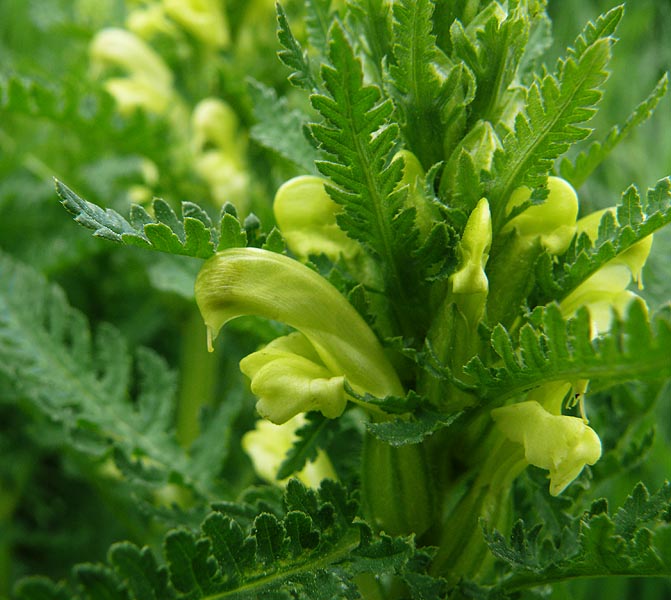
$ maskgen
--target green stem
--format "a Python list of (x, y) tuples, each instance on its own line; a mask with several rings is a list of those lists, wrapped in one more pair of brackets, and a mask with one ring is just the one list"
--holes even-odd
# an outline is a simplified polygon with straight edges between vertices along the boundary
[(451, 512), (445, 522), (441, 541), (431, 569), (433, 574), (447, 577), (453, 584), (461, 577), (473, 578), (483, 573), (488, 551), (481, 529), (481, 519), (489, 529), (505, 530), (509, 525), (511, 484), (527, 465), (522, 454), (521, 447), (508, 441), (498, 431), (494, 430), (486, 447), (486, 457), (469, 488), (466, 493)]
[(192, 310), (189, 315), (183, 328), (181, 366), (181, 382), (178, 400), (176, 429), (178, 439), (183, 446), (187, 447), (197, 438), (200, 431), (200, 414), (203, 407), (212, 403), (215, 393), (217, 360), (215, 355), (208, 352), (201, 318), (198, 310)]

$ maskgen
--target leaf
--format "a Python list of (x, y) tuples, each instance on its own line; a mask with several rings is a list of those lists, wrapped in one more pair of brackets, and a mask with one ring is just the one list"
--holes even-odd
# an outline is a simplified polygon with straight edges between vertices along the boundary
[(645, 100), (641, 102), (627, 118), (622, 126), (614, 125), (602, 141), (594, 141), (572, 161), (564, 157), (559, 166), (561, 177), (567, 180), (577, 189), (582, 186), (596, 168), (605, 160), (615, 147), (640, 125), (651, 117), (660, 100), (664, 97), (668, 88), (668, 74), (665, 73)]
[[(138, 494), (160, 493), (168, 482), (178, 481), (198, 498), (214, 499), (219, 492), (218, 484), (210, 477), (196, 481), (192, 478), (190, 457), (179, 445), (173, 433), (173, 402), (176, 380), (163, 359), (148, 349), (140, 349), (132, 356), (119, 331), (109, 325), (101, 325), (93, 337), (84, 316), (68, 304), (61, 290), (51, 286), (38, 274), (0, 254), (0, 277), (4, 283), (0, 291), (0, 372), (12, 382), (12, 396), (2, 400), (9, 403), (19, 398), (32, 410), (50, 420), (60, 432), (59, 443), (98, 460), (107, 452), (113, 451), (119, 468), (125, 471), (131, 482), (136, 481)], [(132, 365), (137, 367), (137, 376), (132, 373)]]
[(517, 115), (513, 130), (502, 136), (503, 149), (495, 151), (493, 165), (494, 176), (485, 193), (491, 204), (494, 231), (498, 231), (504, 224), (507, 201), (515, 188), (521, 185), (537, 188), (543, 185), (555, 159), (565, 152), (574, 143), (585, 138), (591, 131), (581, 125), (590, 119), (595, 113), (595, 106), (601, 97), (601, 87), (607, 79), (606, 67), (610, 59), (612, 40), (609, 36), (621, 13), (621, 8), (612, 10), (593, 27), (590, 23), (576, 42), (576, 49), (568, 49), (566, 58), (558, 61), (554, 74), (548, 73), (541, 78), (536, 78), (526, 93), (524, 110)]
[(515, 77), (529, 38), (529, 17), (525, 6), (518, 6), (516, 10), (511, 9), (504, 20), (490, 5), (478, 15), (479, 26), (464, 27), (459, 20), (454, 21), (450, 29), (453, 46), (453, 57), (462, 60), (475, 77), (475, 96), (469, 106), (469, 122), (476, 123), (479, 119), (496, 123), (504, 106), (504, 96)]
[(320, 413), (312, 412), (306, 414), (307, 422), (295, 432), (297, 439), (293, 444), (279, 468), (277, 475), (277, 480), (282, 480), (303, 469), (307, 462), (315, 459), (320, 448), (327, 448), (337, 429), (337, 421), (323, 417)]
[(393, 446), (400, 446), (410, 444), (417, 444), (421, 442), (427, 437), (440, 430), (451, 425), (460, 415), (459, 413), (447, 415), (424, 408), (420, 408), (406, 417), (378, 423), (368, 423), (367, 428), (376, 438)]
[(627, 250), (636, 243), (657, 231), (671, 222), (671, 179), (667, 177), (657, 182), (656, 186), (648, 190), (645, 210), (636, 186), (631, 186), (623, 193), (621, 202), (616, 208), (617, 218), (620, 226), (615, 228), (612, 215), (606, 214), (601, 220), (598, 239), (592, 244), (586, 234), (574, 240), (568, 250), (554, 263), (548, 262), (548, 257), (540, 261), (536, 269), (536, 275), (539, 286), (536, 302), (543, 304), (553, 300), (560, 300), (566, 297), (584, 281), (604, 265)]
[(408, 146), (417, 156), (422, 164), (427, 168), (442, 159), (444, 131), (441, 116), (446, 99), (445, 94), (446, 86), (439, 76), (435, 65), (439, 52), (432, 29), (433, 3), (429, 0), (412, 1), (406, 0), (393, 4), (393, 50), (395, 61), (389, 68), (395, 90), (396, 104), (402, 124), (402, 131), (408, 142)]
[[(612, 518), (608, 513), (607, 504), (603, 501), (594, 503), (592, 510), (573, 520), (571, 527), (579, 545), (562, 545), (559, 541), (546, 537), (542, 524), (526, 530), (522, 521), (515, 523), (509, 543), (499, 532), (486, 533), (487, 543), (494, 556), (506, 564), (507, 572), (497, 585), (489, 587), (489, 591), (510, 594), (535, 586), (572, 579), (601, 577), (614, 575), (639, 577), (644, 576), (668, 577), (671, 573), (671, 565), (667, 559), (669, 526), (666, 516), (671, 498), (671, 489), (668, 483), (651, 497), (644, 485), (639, 483), (625, 503)], [(626, 523), (626, 535), (622, 535), (621, 523)]]
[[(222, 600), (229, 598), (252, 600), (256, 598), (322, 600), (356, 597), (354, 578), (363, 573), (382, 574), (400, 572), (415, 553), (411, 540), (374, 534), (357, 516), (357, 504), (340, 485), (332, 482), (318, 491), (309, 490), (293, 479), (285, 492), (285, 512), (278, 516), (268, 513), (257, 514), (252, 523), (245, 527), (218, 512), (208, 514), (198, 533), (176, 528), (166, 534), (163, 547), (165, 561), (158, 560), (148, 548), (140, 549), (127, 541), (113, 545), (108, 555), (109, 565), (82, 564), (73, 568), (79, 585), (74, 589), (65, 583), (59, 588), (44, 579), (26, 579), (17, 585), (21, 600), (75, 600), (106, 598), (124, 600), (190, 600), (195, 599)], [(156, 566), (164, 561), (167, 567)]]
[(252, 137), (262, 146), (292, 163), (297, 168), (297, 174), (312, 173), (316, 172), (314, 163), (317, 158), (317, 154), (304, 135), (304, 127), (306, 123), (306, 117), (299, 111), (290, 109), (285, 98), (278, 98), (275, 90), (255, 81), (251, 81), (249, 87), (250, 92), (254, 106), (254, 115), (256, 122), (252, 127), (250, 132)]
[(294, 70), (287, 79), (295, 86), (311, 91), (319, 88), (312, 74), (311, 68), (307, 52), (303, 50), (291, 31), (284, 9), (279, 2), (276, 5), (278, 26), (277, 35), (279, 42), (283, 49), (278, 52), (279, 59), (288, 67)]
[(226, 248), (265, 243), (267, 235), (261, 233), (258, 218), (251, 214), (246, 218), (244, 230), (240, 224), (235, 210), (229, 203), (222, 208), (219, 224), (215, 227), (207, 213), (199, 206), (190, 202), (182, 202), (180, 216), (163, 200), (155, 199), (153, 203), (154, 218), (141, 205), (131, 204), (129, 221), (112, 209), (104, 209), (82, 198), (60, 181), (56, 181), (56, 188), (64, 207), (73, 215), (76, 222), (94, 231), (93, 235), (117, 243), (145, 248), (170, 254), (205, 259)]
[(213, 256), (217, 242), (212, 224), (204, 211), (192, 203), (182, 202), (182, 217), (178, 218), (170, 206), (160, 199), (154, 201), (155, 220), (140, 205), (132, 205), (130, 222), (111, 209), (103, 209), (81, 198), (63, 183), (56, 181), (56, 188), (64, 207), (75, 217), (75, 221), (88, 228), (94, 230), (94, 235), (114, 242), (143, 247), (174, 254), (205, 258)]
[(383, 100), (379, 87), (364, 84), (361, 63), (356, 59), (341, 25), (336, 21), (330, 31), (329, 54), (332, 65), (322, 65), (322, 75), (326, 89), (326, 94), (314, 94), (311, 98), (312, 105), (326, 120), (310, 127), (326, 158), (317, 162), (317, 168), (332, 181), (326, 187), (328, 193), (343, 209), (337, 220), (339, 226), (351, 237), (359, 241), (380, 265), (389, 297), (398, 303), (396, 314), (402, 317), (413, 314), (413, 323), (405, 326), (415, 328), (424, 324), (425, 300), (420, 296), (427, 291), (423, 287), (423, 273), (411, 259), (420, 245), (418, 231), (415, 226), (415, 209), (405, 205), (406, 188), (397, 189), (402, 173), (402, 161), (389, 161), (398, 137), (398, 127), (390, 121), (394, 105), (388, 100)]
[(496, 356), (492, 366), (486, 366), (481, 358), (476, 357), (467, 364), (463, 371), (476, 380), (476, 396), (500, 404), (545, 383), (553, 381), (574, 381), (589, 379), (591, 389), (598, 389), (629, 381), (662, 380), (671, 377), (671, 367), (664, 350), (671, 342), (671, 316), (666, 310), (649, 319), (643, 302), (635, 301), (630, 306), (622, 321), (617, 321), (608, 333), (591, 341), (588, 313), (583, 309), (573, 318), (565, 320), (556, 304), (535, 308), (529, 321), (514, 340), (501, 324), (495, 328), (491, 337), (491, 347)]
[(79, 81), (76, 77), (64, 78), (53, 78), (48, 81), (17, 74), (3, 73), (0, 77), (0, 115), (24, 115), (67, 125), (68, 131), (75, 131), (90, 144), (103, 143), (107, 145), (114, 144), (119, 150), (131, 154), (155, 155), (161, 147), (161, 141), (166, 135), (165, 124), (137, 111), (132, 116), (122, 118), (112, 97), (98, 89), (92, 89), (85, 79)]

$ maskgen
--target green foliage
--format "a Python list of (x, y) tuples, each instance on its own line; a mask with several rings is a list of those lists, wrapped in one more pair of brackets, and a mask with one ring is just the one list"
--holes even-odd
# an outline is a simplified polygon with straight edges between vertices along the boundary
[(476, 392), (481, 398), (501, 403), (549, 381), (576, 381), (588, 378), (595, 389), (635, 380), (666, 379), (671, 375), (670, 366), (663, 350), (671, 341), (671, 322), (667, 311), (663, 311), (649, 323), (645, 306), (636, 300), (630, 307), (624, 320), (617, 322), (608, 333), (591, 341), (589, 314), (584, 309), (571, 319), (564, 319), (555, 304), (535, 309), (527, 322), (512, 339), (503, 326), (497, 325), (491, 334), (491, 345), (494, 355), (493, 366), (486, 367), (478, 356), (472, 360), (464, 369), (477, 382)]
[(553, 263), (548, 255), (541, 256), (536, 272), (542, 303), (552, 299), (561, 300), (601, 267), (630, 248), (635, 243), (652, 234), (671, 222), (671, 181), (668, 177), (659, 181), (654, 188), (649, 188), (644, 205), (636, 187), (632, 186), (623, 193), (621, 202), (616, 208), (618, 222), (621, 226), (616, 228), (612, 215), (604, 214), (599, 225), (599, 237), (594, 243), (584, 234), (574, 240), (567, 252), (557, 261)]
[(326, 480), (317, 493), (292, 479), (285, 494), (283, 514), (279, 517), (266, 512), (256, 515), (250, 526), (244, 526), (221, 512), (212, 512), (205, 519), (197, 532), (181, 529), (170, 531), (164, 541), (165, 566), (161, 566), (149, 548), (140, 548), (127, 542), (112, 545), (105, 564), (89, 564), (76, 566), (73, 573), (76, 586), (69, 589), (38, 578), (24, 580), (16, 587), (19, 600), (106, 598), (129, 600), (202, 598), (212, 600), (230, 598), (292, 598), (315, 599), (358, 597), (352, 580), (355, 576), (398, 572), (413, 557), (414, 549), (411, 541), (375, 535), (356, 519), (357, 506), (342, 487)]
[(486, 193), (493, 207), (493, 219), (496, 230), (503, 226), (505, 205), (513, 190), (521, 184), (536, 188), (542, 185), (555, 160), (573, 144), (589, 135), (589, 129), (581, 125), (590, 119), (595, 113), (594, 107), (601, 97), (600, 89), (607, 77), (606, 69), (611, 55), (612, 35), (622, 15), (622, 6), (600, 17), (595, 25), (589, 24), (576, 40), (575, 48), (568, 51), (566, 58), (558, 61), (554, 74), (548, 73), (541, 78), (536, 78), (526, 93), (524, 111), (516, 115), (514, 129), (506, 133), (502, 140), (503, 149), (494, 154), (493, 174), (497, 176), (487, 188)]
[[(270, 7), (265, 2), (204, 3), (202, 27), (194, 27), (183, 3), (56, 0), (47, 7), (7, 0), (0, 27), (0, 154), (0, 595), (24, 600), (145, 599), (485, 599), (593, 597), (590, 579), (604, 586), (646, 576), (647, 600), (666, 598), (671, 574), (671, 488), (668, 483), (671, 315), (667, 281), (664, 228), (671, 220), (671, 179), (627, 188), (614, 212), (603, 215), (595, 241), (582, 234), (552, 255), (544, 237), (501, 232), (509, 220), (544, 200), (547, 176), (557, 172), (580, 189), (580, 214), (603, 207), (614, 188), (619, 152), (628, 154), (636, 178), (668, 167), (670, 146), (646, 125), (667, 130), (663, 41), (671, 31), (668, 15), (649, 1), (611, 9), (590, 22), (555, 62), (549, 14), (560, 12), (552, 33), (561, 48), (580, 26), (566, 22), (594, 10), (591, 2), (431, 0), (311, 0)], [(319, 301), (328, 279), (364, 319), (359, 332), (379, 353), (381, 388), (399, 390), (382, 398), (347, 381), (325, 335), (281, 348), (264, 384), (289, 401), (286, 384), (315, 409), (325, 388), (345, 411), (335, 419), (310, 411), (298, 430), (271, 428), (255, 449), (246, 435), (256, 424), (252, 386), (239, 374), (238, 361), (291, 330), (285, 323), (245, 316), (225, 325), (210, 355), (192, 287), (202, 263), (224, 249), (249, 247), (287, 255), (285, 261), (304, 259), (299, 242), (307, 242), (316, 290), (296, 290), (281, 313), (329, 313)], [(552, 456), (585, 468), (557, 498), (547, 490), (543, 457), (527, 456), (527, 431), (504, 431), (491, 411), (513, 409), (549, 384), (574, 384), (581, 391), (587, 383), (591, 451), (601, 443), (602, 459), (585, 467), (568, 434), (548, 428), (548, 446), (566, 444), (566, 456)], [(593, 297), (613, 307), (612, 323), (597, 334), (586, 306), (569, 315), (564, 302), (580, 285), (654, 233), (645, 296), (622, 310), (597, 289)], [(153, 109), (151, 57), (95, 68), (87, 49), (101, 28), (132, 30), (169, 71), (169, 107)], [(297, 226), (283, 233), (273, 220), (272, 199), (279, 184), (295, 176), (320, 174), (335, 205), (305, 197), (288, 211)], [(639, 46), (653, 90), (624, 120), (607, 100), (634, 86), (630, 54)], [(589, 432), (580, 403), (540, 398), (546, 421)], [(307, 480), (320, 480), (318, 453), (341, 483), (324, 479), (319, 490), (275, 481), (305, 470)], [(508, 199), (523, 184), (533, 190), (530, 201), (509, 211)], [(112, 245), (79, 234), (55, 200), (53, 178), (61, 204), (79, 224)], [(469, 214), (484, 197), (491, 210), (476, 224)], [(242, 302), (220, 281), (221, 306)], [(335, 323), (330, 337), (355, 338), (345, 323)], [(629, 49), (618, 55), (615, 31)]]
[(593, 141), (586, 151), (581, 151), (573, 162), (564, 157), (560, 162), (559, 171), (562, 177), (570, 182), (576, 189), (580, 187), (592, 173), (608, 156), (612, 150), (634, 130), (651, 117), (660, 101), (666, 93), (668, 86), (668, 74), (665, 73), (645, 100), (638, 105), (626, 120), (622, 126), (613, 126), (602, 141)]
[[(213, 499), (223, 492), (213, 478), (225, 458), (229, 437), (217, 433), (217, 442), (190, 455), (178, 444), (173, 433), (173, 397), (176, 386), (175, 375), (157, 354), (147, 349), (139, 349), (133, 358), (122, 335), (115, 327), (102, 324), (92, 336), (84, 315), (68, 304), (61, 290), (51, 286), (37, 273), (3, 255), (0, 264), (4, 284), (0, 296), (0, 373), (11, 385), (1, 402), (25, 404), (28, 410), (53, 423), (57, 430), (54, 443), (83, 454), (96, 463), (112, 456), (125, 481), (134, 482), (134, 491), (147, 500), (150, 493), (160, 494), (170, 484), (176, 483), (202, 499)], [(209, 424), (216, 431), (225, 427), (235, 417), (234, 404), (221, 409)], [(113, 476), (105, 485), (115, 485)]]
[(140, 205), (131, 205), (129, 221), (112, 209), (104, 209), (83, 199), (61, 182), (57, 180), (56, 188), (64, 207), (74, 216), (74, 220), (87, 228), (94, 230), (94, 235), (113, 242), (150, 249), (171, 254), (204, 259), (214, 255), (216, 251), (234, 247), (244, 247), (248, 245), (262, 246), (281, 251), (281, 237), (276, 230), (267, 235), (260, 231), (260, 223), (254, 215), (249, 215), (242, 226), (232, 205), (225, 205), (220, 214), (219, 224), (216, 228), (206, 211), (193, 202), (182, 202), (180, 217), (164, 200), (157, 198), (152, 203), (152, 216)]
[(622, 576), (630, 575), (668, 577), (671, 573), (668, 514), (671, 498), (671, 489), (668, 483), (652, 496), (643, 484), (638, 484), (622, 506), (612, 515), (608, 513), (608, 506), (605, 499), (596, 500), (589, 511), (572, 522), (569, 529), (562, 532), (562, 539), (549, 537), (541, 524), (528, 530), (520, 520), (515, 524), (509, 542), (498, 532), (488, 533), (487, 538), (489, 546), (496, 558), (515, 570), (515, 574), (504, 576), (497, 587), (507, 595), (548, 582), (577, 577)]
[(254, 102), (254, 111), (256, 122), (250, 132), (254, 139), (270, 151), (286, 159), (296, 168), (298, 173), (307, 173), (315, 171), (314, 162), (316, 158), (316, 153), (303, 134), (303, 128), (305, 123), (303, 114), (296, 110), (290, 110), (285, 98), (278, 98), (275, 91), (258, 82), (252, 82), (250, 89), (251, 95)]

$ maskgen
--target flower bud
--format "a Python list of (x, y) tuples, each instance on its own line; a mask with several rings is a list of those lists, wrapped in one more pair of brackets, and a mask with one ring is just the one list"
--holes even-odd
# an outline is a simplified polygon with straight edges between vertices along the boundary
[(228, 46), (230, 42), (230, 37), (228, 24), (221, 0), (163, 0), (163, 4), (166, 14), (196, 38), (205, 44), (218, 48), (222, 48)]
[(488, 281), (485, 271), (492, 239), (492, 231), (491, 216), (488, 201), (483, 197), (478, 203), (468, 219), (459, 247), (460, 260), (458, 269), (451, 277), (453, 294), (488, 294)]
[(325, 180), (319, 177), (303, 175), (292, 179), (284, 183), (278, 190), (275, 196), (273, 207), (276, 220), (290, 250), (303, 261), (310, 255), (324, 254), (334, 261), (341, 255), (348, 259), (353, 257), (361, 251), (358, 243), (347, 236), (337, 225), (336, 216), (341, 209), (329, 196), (324, 186)]
[[(251, 459), (257, 475), (268, 482), (274, 484), (286, 485), (288, 479), (278, 480), (277, 473), (288, 452), (291, 448), (296, 438), (296, 430), (304, 424), (305, 420), (301, 414), (281, 425), (276, 425), (264, 420), (258, 420), (254, 429), (244, 434), (242, 438), (242, 446)], [(306, 485), (313, 488), (318, 488), (323, 479), (337, 479), (337, 476), (327, 455), (323, 450), (319, 450), (315, 459), (306, 463), (304, 468), (294, 475)]]
[[(527, 239), (533, 244), (536, 238), (540, 238), (540, 244), (553, 254), (561, 254), (567, 249), (574, 235), (576, 218), (578, 213), (578, 200), (576, 192), (570, 184), (561, 178), (553, 177), (547, 177), (548, 197), (540, 204), (532, 205), (506, 223), (500, 233), (504, 234), (514, 229), (522, 239)], [(532, 190), (526, 186), (522, 186), (513, 192), (508, 202), (506, 210), (509, 215), (517, 207), (530, 200)]]
[(395, 155), (393, 160), (402, 159), (404, 164), (403, 168), (402, 177), (398, 184), (396, 190), (404, 186), (408, 186), (408, 194), (406, 202), (408, 206), (414, 207), (416, 212), (415, 222), (422, 235), (428, 235), (434, 222), (431, 212), (431, 209), (427, 201), (426, 195), (423, 189), (425, 174), (421, 164), (416, 156), (411, 152), (405, 149), (400, 151)]
[(549, 471), (551, 495), (557, 496), (578, 476), (586, 464), (591, 465), (597, 462), (601, 455), (601, 443), (597, 434), (580, 418), (569, 416), (551, 414), (536, 401), (526, 401), (492, 410), (492, 416), (498, 428), (512, 441), (523, 445), (526, 461), (530, 464)]
[(441, 179), (445, 181), (445, 185), (449, 185), (454, 179), (456, 175), (459, 161), (462, 152), (467, 152), (471, 158), (477, 174), (481, 171), (490, 171), (494, 154), (497, 149), (501, 147), (501, 143), (492, 126), (488, 121), (479, 121), (463, 139), (457, 148), (453, 151), (449, 161), (447, 163)]

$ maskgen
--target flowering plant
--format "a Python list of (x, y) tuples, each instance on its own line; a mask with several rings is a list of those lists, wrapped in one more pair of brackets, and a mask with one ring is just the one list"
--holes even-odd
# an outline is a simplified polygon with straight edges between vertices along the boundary
[[(671, 221), (671, 179), (662, 178), (644, 193), (632, 184), (620, 196), (585, 184), (618, 143), (651, 115), (668, 88), (666, 74), (621, 127), (615, 126), (602, 141), (589, 141), (624, 10), (617, 6), (587, 24), (553, 66), (542, 61), (551, 44), (549, 8), (544, 1), (358, 0), (277, 4), (156, 0), (123, 5), (124, 19), (95, 20), (82, 1), (77, 9), (90, 20), (85, 69), (97, 120), (109, 119), (103, 152), (81, 171), (65, 162), (54, 167), (30, 154), (23, 166), (35, 176), (56, 176), (56, 192), (76, 221), (109, 242), (151, 251), (120, 250), (77, 237), (98, 268), (80, 289), (101, 293), (102, 321), (113, 320), (116, 303), (134, 317), (118, 327), (100, 322), (92, 336), (83, 316), (44, 277), (3, 251), (0, 257), (0, 408), (19, 428), (1, 439), (6, 452), (42, 473), (51, 456), (75, 484), (98, 490), (111, 524), (104, 551), (76, 557), (69, 578), (56, 565), (37, 570), (55, 578), (17, 577), (35, 571), (15, 533), (0, 550), (0, 580), (19, 600), (78, 598), (151, 599), (352, 598), (375, 599), (587, 597), (594, 577), (671, 577), (671, 485), (643, 464), (668, 465), (669, 446), (652, 438), (656, 410), (669, 410), (671, 324), (668, 304), (645, 296), (643, 267), (656, 256), (652, 239)], [(12, 115), (28, 108), (84, 128), (85, 117), (62, 96), (16, 77), (2, 81), (2, 108)], [(0, 518), (26, 521), (18, 506), (28, 494), (30, 475), (7, 465)], [(258, 57), (274, 43), (260, 25), (276, 18), (279, 53), (288, 83)], [(650, 598), (665, 598), (668, 580), (643, 585)], [(124, 299), (105, 289), (117, 274)], [(81, 194), (108, 198), (107, 209), (84, 199)], [(93, 316), (98, 303), (84, 294), (80, 300)], [(101, 515), (83, 515), (85, 532)], [(147, 286), (160, 298), (149, 305)]]

